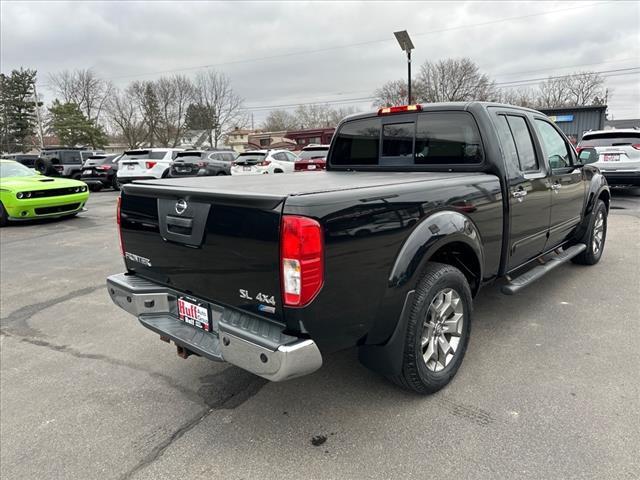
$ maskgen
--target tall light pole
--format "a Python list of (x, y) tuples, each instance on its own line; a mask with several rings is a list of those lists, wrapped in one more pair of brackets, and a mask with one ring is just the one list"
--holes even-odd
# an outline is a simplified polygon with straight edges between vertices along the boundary
[(408, 32), (405, 30), (403, 31), (393, 32), (402, 50), (406, 52), (407, 57), (408, 71), (408, 104), (412, 104), (411, 85), (411, 50), (415, 48), (409, 36)]

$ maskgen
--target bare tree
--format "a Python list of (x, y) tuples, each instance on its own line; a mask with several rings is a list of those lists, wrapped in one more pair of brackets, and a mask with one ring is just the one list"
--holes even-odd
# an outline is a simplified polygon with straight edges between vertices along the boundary
[(501, 103), (531, 108), (536, 108), (538, 105), (538, 96), (537, 92), (529, 88), (502, 88), (504, 89), (497, 90), (495, 96), (492, 100)]
[(567, 77), (567, 88), (569, 95), (571, 104), (581, 106), (596, 103), (596, 99), (601, 99), (606, 95), (604, 88), (604, 80), (602, 76), (594, 72), (580, 72)]
[(209, 130), (209, 143), (216, 148), (223, 134), (223, 133), (231, 129), (236, 126), (243, 126), (247, 124), (247, 119), (242, 110), (243, 99), (235, 93), (231, 85), (230, 79), (223, 73), (212, 70), (206, 70), (198, 73), (195, 79), (195, 96), (196, 100), (199, 104), (204, 106), (212, 112), (214, 116), (211, 120), (211, 127)]
[(148, 134), (141, 110), (137, 98), (134, 86), (132, 84), (123, 91), (114, 89), (110, 97), (105, 106), (107, 115), (111, 123), (116, 129), (127, 145), (128, 148), (133, 149), (140, 147), (148, 137)]
[(433, 63), (426, 61), (421, 67), (416, 84), (416, 98), (420, 101), (427, 102), (470, 101), (474, 100), (479, 101), (489, 100), (495, 96), (495, 83), (485, 74), (481, 73), (478, 66), (469, 57), (459, 59), (444, 59)]
[(105, 104), (113, 87), (110, 83), (98, 77), (96, 73), (91, 69), (81, 69), (73, 71), (66, 70), (49, 75), (49, 81), (55, 94), (62, 99), (64, 103), (73, 103), (77, 104), (88, 119), (98, 124)]
[(299, 125), (298, 121), (295, 115), (285, 110), (276, 109), (271, 111), (270, 112), (262, 124), (263, 129), (267, 131), (277, 131), (298, 129)]
[(180, 75), (176, 75), (172, 77), (162, 77), (154, 83), (154, 87), (159, 109), (159, 123), (156, 133), (160, 145), (177, 147), (186, 129), (186, 114), (187, 108), (194, 98), (194, 88), (192, 83), (187, 77)]
[(145, 139), (150, 147), (156, 146), (157, 133), (160, 123), (160, 112), (154, 82), (150, 81), (136, 81), (131, 84), (129, 88), (136, 101), (136, 105), (142, 117), (142, 120), (145, 127), (146, 136)]
[(353, 114), (357, 113), (359, 111), (354, 107), (344, 107), (336, 109), (332, 109), (329, 114), (329, 120), (330, 126), (337, 126), (339, 122), (347, 116)]
[(376, 108), (398, 105), (402, 105), (407, 103), (408, 93), (407, 82), (403, 80), (393, 80), (387, 82), (379, 88), (374, 91), (373, 95), (375, 96), (373, 103)]

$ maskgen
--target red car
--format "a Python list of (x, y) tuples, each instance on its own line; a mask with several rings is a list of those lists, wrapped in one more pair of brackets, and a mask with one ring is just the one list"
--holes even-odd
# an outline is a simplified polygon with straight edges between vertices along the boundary
[(330, 145), (315, 145), (313, 146), (308, 146), (303, 148), (298, 157), (293, 168), (296, 172), (301, 171), (326, 170), (326, 159)]

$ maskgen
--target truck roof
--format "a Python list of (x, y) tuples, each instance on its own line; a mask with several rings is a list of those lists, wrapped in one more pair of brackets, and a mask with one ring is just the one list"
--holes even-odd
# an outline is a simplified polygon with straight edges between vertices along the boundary
[[(529, 112), (542, 113), (540, 112), (529, 108), (494, 102), (481, 102), (475, 101), (473, 102), (450, 102), (428, 103), (421, 103), (422, 112), (429, 111), (455, 110), (462, 111), (469, 111), (474, 106), (478, 105), (484, 108), (491, 107), (500, 107), (520, 110)], [(347, 121), (362, 118), (374, 117), (378, 115), (378, 109), (370, 112), (353, 114), (345, 117), (341, 123)], [(403, 114), (397, 114), (401, 116)]]

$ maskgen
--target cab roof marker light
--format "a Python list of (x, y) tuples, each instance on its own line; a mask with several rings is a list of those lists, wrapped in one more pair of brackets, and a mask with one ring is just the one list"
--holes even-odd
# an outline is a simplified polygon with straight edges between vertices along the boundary
[(408, 105), (387, 107), (380, 108), (378, 111), (379, 116), (401, 113), (413, 112), (422, 111), (422, 106), (419, 104)]

